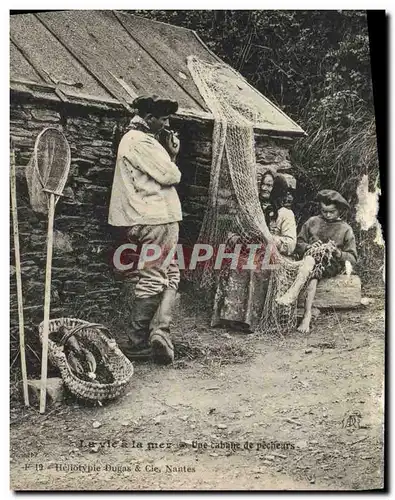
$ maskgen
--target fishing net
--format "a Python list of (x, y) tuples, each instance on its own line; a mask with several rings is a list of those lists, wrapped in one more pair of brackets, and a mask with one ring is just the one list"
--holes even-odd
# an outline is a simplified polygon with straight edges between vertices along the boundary
[(51, 127), (47, 127), (37, 137), (32, 156), (26, 168), (26, 177), (30, 201), (33, 210), (40, 213), (48, 214), (48, 191), (56, 194), (55, 203), (58, 201), (67, 180), (71, 159), (71, 154), (69, 145), (65, 137), (61, 131)]
[(336, 250), (336, 245), (333, 241), (329, 241), (325, 243), (318, 242), (311, 247), (306, 251), (305, 256), (311, 256), (314, 260), (315, 265), (311, 274), (311, 278), (321, 279), (324, 273), (332, 264), (334, 251)]
[(335, 269), (335, 275), (339, 270), (340, 262), (334, 259), (334, 254), (336, 247), (335, 243), (331, 240), (323, 244), (321, 241), (315, 242), (305, 253), (303, 260), (301, 262), (295, 279), (289, 288), (285, 290), (278, 290), (275, 299), (276, 303), (284, 307), (289, 306), (297, 301), (299, 294), (305, 292), (307, 283), (312, 279), (321, 279), (325, 273), (329, 273)]
[(236, 234), (240, 236), (240, 241), (244, 247), (250, 244), (259, 244), (263, 253), (270, 254), (268, 262), (272, 266), (262, 313), (257, 331), (267, 332), (272, 331), (282, 332), (295, 328), (297, 300), (281, 303), (276, 300), (287, 292), (296, 279), (307, 281), (312, 272), (313, 266), (306, 266), (302, 272), (297, 275), (303, 261), (295, 261), (280, 254), (273, 243), (273, 238), (268, 229), (263, 211), (259, 201), (254, 133), (254, 127), (267, 125), (268, 116), (260, 113), (256, 101), (257, 96), (255, 91), (236, 71), (224, 64), (210, 64), (190, 55), (188, 59), (188, 68), (198, 89), (214, 117), (214, 124), (212, 142), (212, 159), (208, 206), (206, 210), (197, 243), (211, 245), (214, 249), (213, 258), (203, 262), (194, 271), (187, 271), (186, 277), (200, 287), (213, 292), (207, 296), (213, 296), (220, 280), (229, 272), (229, 266), (223, 264), (220, 269), (215, 269), (216, 249), (229, 240), (229, 235)]

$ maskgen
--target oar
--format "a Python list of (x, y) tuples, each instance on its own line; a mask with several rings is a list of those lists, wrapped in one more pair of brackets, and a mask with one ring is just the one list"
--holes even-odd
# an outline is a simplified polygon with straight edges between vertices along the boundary
[(24, 400), (25, 406), (29, 406), (29, 400), (25, 351), (24, 321), (23, 306), (23, 299), (22, 288), (20, 255), (19, 242), (19, 235), (17, 211), (16, 180), (15, 153), (11, 142), (11, 172), (10, 176), (11, 188), (11, 200), (13, 223), (13, 230), (16, 274), (17, 295), (18, 307), (19, 331), (19, 339), (20, 353)]

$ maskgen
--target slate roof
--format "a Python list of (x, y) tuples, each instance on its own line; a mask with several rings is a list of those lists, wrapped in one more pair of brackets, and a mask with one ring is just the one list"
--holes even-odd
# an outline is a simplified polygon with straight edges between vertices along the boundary
[[(103, 10), (73, 10), (69, 11), (55, 11), (10, 15), (10, 86), (13, 91), (28, 92), (35, 96), (75, 103), (85, 103), (130, 106), (135, 96), (145, 93), (154, 93), (179, 101), (179, 115), (213, 119), (187, 68), (187, 57), (192, 54), (209, 63), (217, 63), (221, 60), (208, 49), (195, 32), (188, 29), (154, 21), (119, 11)], [(237, 73), (230, 68), (222, 70), (232, 89), (255, 106), (265, 121), (258, 128), (293, 135), (305, 135), (298, 125), (251, 86)]]

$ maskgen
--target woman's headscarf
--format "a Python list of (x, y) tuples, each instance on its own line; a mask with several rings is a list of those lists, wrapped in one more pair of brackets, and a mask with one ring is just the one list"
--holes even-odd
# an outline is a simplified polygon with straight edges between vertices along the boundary
[(269, 202), (269, 206), (265, 209), (265, 215), (266, 221), (269, 227), (271, 222), (276, 221), (278, 216), (278, 212), (280, 208), (284, 206), (285, 200), (289, 190), (288, 184), (285, 178), (281, 174), (277, 174), (274, 178), (273, 188), (270, 194)]

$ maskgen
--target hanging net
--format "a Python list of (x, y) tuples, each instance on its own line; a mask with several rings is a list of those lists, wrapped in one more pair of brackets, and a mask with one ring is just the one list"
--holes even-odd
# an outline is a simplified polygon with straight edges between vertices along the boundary
[[(270, 255), (269, 262), (272, 267), (268, 277), (268, 286), (257, 330), (262, 332), (275, 331), (282, 333), (296, 326), (297, 295), (311, 276), (313, 265), (300, 266), (303, 261), (295, 261), (280, 254), (273, 243), (273, 238), (269, 231), (259, 199), (255, 150), (254, 126), (267, 124), (269, 118), (257, 112), (256, 93), (240, 75), (227, 65), (219, 63), (213, 64), (202, 61), (191, 55), (188, 59), (188, 67), (196, 85), (214, 117), (211, 175), (209, 189), (209, 201), (197, 243), (211, 245), (214, 249), (214, 258), (204, 262), (193, 271), (187, 271), (187, 278), (200, 287), (218, 294), (218, 283), (229, 271), (229, 266), (224, 265), (219, 269), (214, 268), (215, 249), (228, 241), (231, 234), (239, 235), (239, 242), (245, 247), (250, 244), (258, 244), (266, 256), (268, 248)], [(279, 301), (297, 280), (293, 294), (288, 294), (287, 300)]]
[(30, 201), (33, 210), (44, 214), (48, 213), (48, 192), (55, 193), (55, 202), (57, 202), (64, 188), (67, 178), (70, 166), (71, 158), (70, 147), (65, 137), (61, 131), (51, 127), (47, 127), (37, 137), (32, 156), (26, 168), (26, 177)]

